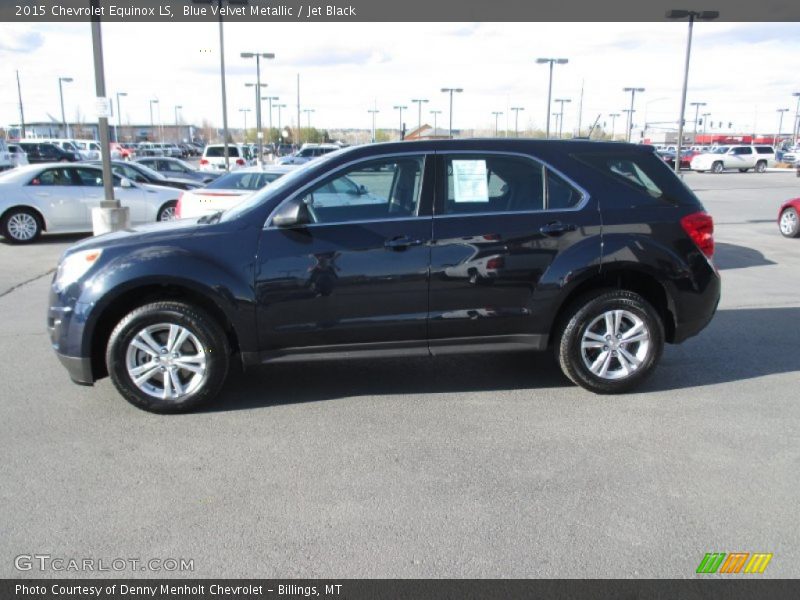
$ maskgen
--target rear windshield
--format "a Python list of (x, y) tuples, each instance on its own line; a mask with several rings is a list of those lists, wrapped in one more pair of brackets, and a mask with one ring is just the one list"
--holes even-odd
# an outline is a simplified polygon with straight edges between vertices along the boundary
[(247, 173), (235, 172), (220, 177), (206, 186), (206, 189), (230, 189), (256, 191), (279, 178), (283, 174), (277, 173), (245, 172)]
[[(206, 149), (205, 157), (211, 157), (216, 158), (225, 156), (224, 150), (224, 146), (211, 146)], [(238, 147), (234, 146), (228, 146), (228, 157), (239, 157)]]

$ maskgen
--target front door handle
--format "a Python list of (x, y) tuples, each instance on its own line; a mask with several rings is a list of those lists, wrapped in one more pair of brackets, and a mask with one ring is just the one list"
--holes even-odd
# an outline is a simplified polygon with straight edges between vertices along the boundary
[(397, 250), (402, 250), (408, 247), (422, 245), (424, 241), (417, 239), (412, 239), (407, 236), (401, 236), (386, 241), (384, 245), (386, 249)]
[(540, 233), (550, 236), (557, 236), (567, 232), (571, 232), (576, 230), (576, 225), (569, 223), (565, 223), (558, 221), (554, 221), (544, 225), (539, 229)]

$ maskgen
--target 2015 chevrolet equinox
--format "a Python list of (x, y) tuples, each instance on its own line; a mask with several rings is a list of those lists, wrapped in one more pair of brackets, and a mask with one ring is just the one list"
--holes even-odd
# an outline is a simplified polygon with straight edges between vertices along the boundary
[(325, 358), (553, 349), (566, 376), (593, 392), (614, 393), (630, 389), (654, 370), (665, 342), (678, 343), (702, 330), (714, 315), (720, 295), (720, 278), (713, 264), (713, 223), (696, 197), (648, 147), (615, 143), (492, 139), (395, 143), (362, 146), (334, 153), (286, 176), (224, 213), (142, 227), (82, 241), (65, 251), (52, 284), (48, 324), (53, 347), (74, 381), (88, 385), (108, 374), (121, 394), (136, 406), (153, 411), (181, 411), (211, 399), (220, 391), (233, 358), (246, 365)]

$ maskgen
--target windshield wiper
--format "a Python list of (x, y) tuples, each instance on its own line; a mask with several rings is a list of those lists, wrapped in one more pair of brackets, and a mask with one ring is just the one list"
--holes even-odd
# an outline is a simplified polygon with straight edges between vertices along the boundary
[(213, 213), (199, 218), (197, 222), (204, 224), (212, 224), (218, 222), (222, 215), (224, 211), (220, 210)]

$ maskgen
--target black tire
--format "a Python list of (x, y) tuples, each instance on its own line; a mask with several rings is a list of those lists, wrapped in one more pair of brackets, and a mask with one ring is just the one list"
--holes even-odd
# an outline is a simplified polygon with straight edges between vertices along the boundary
[(723, 162), (719, 161), (713, 163), (712, 168), (712, 172), (718, 174), (722, 173), (724, 170), (724, 166)]
[(779, 230), (784, 237), (791, 238), (795, 238), (800, 237), (800, 217), (797, 210), (793, 207), (788, 207), (782, 211), (779, 220)]
[(159, 210), (157, 216), (157, 221), (161, 222), (171, 220), (175, 218), (174, 213), (175, 209), (177, 205), (177, 201), (173, 200), (165, 203)]
[(758, 161), (756, 165), (755, 170), (757, 173), (762, 173), (766, 172), (767, 166), (767, 165), (766, 161)]
[[(229, 367), (230, 349), (226, 335), (218, 322), (202, 309), (182, 302), (164, 301), (145, 305), (134, 310), (122, 319), (113, 330), (106, 351), (106, 364), (113, 383), (123, 397), (138, 408), (157, 413), (171, 413), (187, 411), (213, 399), (223, 386)], [(157, 397), (146, 392), (135, 383), (128, 369), (129, 349), (134, 356), (143, 354), (130, 344), (144, 328), (176, 325), (189, 331), (202, 348), (205, 360), (205, 369), (195, 386), (191, 375), (177, 367), (156, 367), (156, 358), (144, 359), (139, 367), (152, 363), (156, 370), (144, 384), (152, 386), (151, 392), (155, 393), (158, 388), (158, 377), (161, 377), (161, 388), (167, 388), (164, 379), (167, 368), (178, 371), (179, 383), (185, 384), (187, 393), (171, 398)], [(152, 338), (159, 344), (167, 343), (158, 333), (153, 333)], [(181, 348), (192, 347), (195, 342), (189, 337)], [(165, 353), (160, 354), (170, 360), (169, 352)], [(196, 347), (193, 352), (200, 354)]]
[[(40, 236), (43, 229), (43, 225), (41, 217), (35, 210), (23, 207), (9, 209), (4, 215), (0, 224), (0, 231), (5, 239), (12, 243), (19, 244), (27, 244), (36, 241)], [(24, 229), (21, 226), (26, 225)]]
[[(664, 327), (659, 315), (647, 301), (637, 294), (624, 290), (599, 290), (578, 300), (567, 311), (555, 346), (556, 356), (565, 375), (575, 383), (592, 392), (603, 394), (611, 394), (625, 392), (638, 385), (651, 374), (663, 351), (664, 339)], [(586, 360), (602, 360), (600, 355), (613, 353), (609, 346), (584, 350), (582, 346), (583, 337), (608, 311), (622, 310), (624, 315), (631, 315), (639, 320), (649, 335), (649, 346), (644, 346), (642, 342), (632, 342), (629, 346), (623, 342), (608, 342), (619, 344), (629, 355), (635, 353), (642, 362), (631, 371), (629, 366), (625, 367), (616, 354), (605, 362), (610, 373), (623, 371), (623, 375), (618, 378), (603, 377), (592, 372)], [(619, 321), (627, 324), (629, 317), (625, 316)], [(626, 331), (619, 327), (620, 335), (624, 336)], [(619, 367), (612, 371), (611, 366)]]

